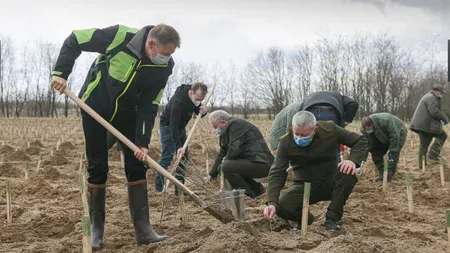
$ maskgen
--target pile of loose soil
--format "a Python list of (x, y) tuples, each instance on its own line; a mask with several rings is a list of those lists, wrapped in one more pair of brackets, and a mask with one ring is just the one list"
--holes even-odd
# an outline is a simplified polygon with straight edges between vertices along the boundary
[(8, 154), (13, 153), (15, 149), (12, 147), (8, 145), (3, 145), (0, 149), (0, 153), (3, 154)]
[(12, 165), (13, 164), (7, 163), (2, 163), (4, 164), (0, 164), (0, 176), (3, 177), (19, 178), (24, 176), (24, 174), (23, 170), (17, 168)]
[(68, 159), (64, 156), (55, 153), (53, 156), (50, 156), (44, 160), (43, 165), (55, 165), (57, 166), (66, 165), (70, 163)]
[(55, 168), (51, 167), (46, 167), (48, 168), (44, 168), (43, 170), (38, 173), (41, 173), (43, 175), (46, 180), (55, 181), (60, 179), (61, 177), (61, 175), (59, 171)]
[(38, 140), (36, 140), (30, 143), (31, 148), (32, 147), (39, 148), (44, 148), (44, 145)]
[(25, 148), (25, 153), (29, 155), (39, 155), (40, 151), (40, 149), (36, 147), (30, 146), (32, 147), (30, 147), (26, 149)]
[(24, 152), (20, 150), (13, 152), (6, 155), (6, 160), (11, 161), (30, 161), (30, 160), (29, 156), (25, 154), (25, 152)]
[(71, 150), (75, 149), (75, 146), (70, 142), (64, 142), (60, 144), (59, 149), (66, 150)]
[(121, 152), (116, 149), (118, 148), (114, 147), (109, 151), (109, 160), (112, 161), (120, 161), (120, 154)]

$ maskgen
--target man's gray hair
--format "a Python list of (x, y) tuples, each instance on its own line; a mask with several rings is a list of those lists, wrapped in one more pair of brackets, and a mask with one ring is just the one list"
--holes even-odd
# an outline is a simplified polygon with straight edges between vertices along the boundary
[(308, 111), (300, 111), (295, 114), (292, 120), (292, 125), (295, 126), (299, 127), (303, 127), (307, 126), (314, 127), (316, 126), (316, 120), (315, 115)]
[(209, 118), (210, 122), (220, 123), (218, 122), (222, 121), (229, 121), (231, 117), (230, 114), (223, 110), (217, 110), (210, 113)]
[(164, 45), (171, 44), (179, 48), (181, 43), (180, 40), (181, 40), (179, 35), (177, 31), (171, 26), (164, 24), (159, 24), (152, 28), (148, 34), (147, 40), (152, 39), (159, 45)]

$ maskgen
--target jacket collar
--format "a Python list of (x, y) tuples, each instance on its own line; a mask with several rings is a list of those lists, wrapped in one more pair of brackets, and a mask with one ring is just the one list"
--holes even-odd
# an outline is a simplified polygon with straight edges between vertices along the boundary
[(149, 25), (144, 27), (137, 32), (127, 45), (127, 48), (131, 50), (138, 58), (142, 59), (143, 55), (145, 55), (145, 52), (143, 52), (144, 48), (144, 45), (146, 41), (147, 36), (150, 30), (154, 27), (153, 25)]

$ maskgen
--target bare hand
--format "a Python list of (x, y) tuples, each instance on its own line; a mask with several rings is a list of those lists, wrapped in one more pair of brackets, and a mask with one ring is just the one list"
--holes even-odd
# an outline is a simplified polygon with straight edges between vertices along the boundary
[(339, 168), (341, 173), (355, 175), (356, 173), (356, 167), (355, 163), (349, 160), (345, 160), (341, 162), (338, 165)]
[(66, 88), (66, 80), (63, 78), (57, 76), (53, 76), (52, 79), (51, 84), (53, 88), (60, 92), (60, 94), (64, 93), (64, 92)]
[(140, 161), (144, 162), (146, 157), (148, 153), (148, 149), (144, 147), (139, 147), (139, 151), (138, 149), (135, 153), (134, 151), (134, 156)]
[(276, 213), (276, 207), (272, 205), (267, 205), (269, 206), (265, 207), (264, 212), (264, 218), (268, 220), (270, 220), (274, 218)]
[(182, 147), (178, 149), (177, 152), (177, 157), (179, 158), (183, 157), (185, 153), (185, 149)]
[(208, 176), (204, 178), (205, 182), (209, 183), (210, 181), (211, 183), (212, 178), (209, 174)]
[(200, 114), (205, 115), (209, 112), (208, 111), (206, 107), (204, 106), (200, 106), (199, 110)]

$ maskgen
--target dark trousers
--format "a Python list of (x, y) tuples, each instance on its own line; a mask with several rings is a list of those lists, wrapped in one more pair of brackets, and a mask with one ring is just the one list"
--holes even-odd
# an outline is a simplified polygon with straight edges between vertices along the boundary
[[(313, 106), (307, 109), (307, 111), (308, 111), (315, 115), (316, 119), (316, 120), (327, 121), (332, 121), (337, 125), (342, 127), (344, 126), (341, 126), (341, 121), (338, 112), (331, 106)], [(337, 147), (337, 163), (341, 162), (339, 144)]]
[[(107, 150), (110, 150), (114, 145), (115, 143), (116, 145), (117, 139), (113, 134), (112, 134), (108, 131), (107, 134)], [(120, 144), (118, 142), (117, 145), (117, 149), (118, 151), (122, 151), (122, 148)]]
[[(160, 125), (160, 131), (161, 147), (162, 151), (160, 160), (159, 165), (167, 170), (169, 166), (177, 152), (175, 144), (172, 135), (171, 130), (169, 126)], [(186, 168), (185, 164), (186, 164), (189, 158), (188, 154), (188, 150), (186, 148), (184, 158), (180, 162), (175, 172), (175, 177), (183, 183), (184, 183), (184, 179), (186, 172)], [(155, 180), (155, 187), (157, 191), (162, 191), (164, 184), (164, 178), (161, 173), (157, 173)], [(187, 138), (186, 131), (184, 128), (180, 136), (180, 141), (183, 145)]]
[[(108, 163), (108, 152), (106, 139), (107, 137), (107, 130), (88, 115), (82, 111), (82, 122), (84, 131), (86, 146), (86, 153), (88, 164), (88, 182), (92, 184), (105, 184), (107, 180), (107, 174), (109, 170)], [(124, 149), (125, 172), (128, 182), (132, 182), (145, 179), (147, 170), (143, 163), (136, 159), (132, 151), (127, 147), (121, 143), (120, 144)], [(123, 122), (116, 122), (112, 125), (117, 128), (122, 134), (132, 141), (134, 141), (135, 135), (135, 124), (130, 124), (130, 122), (135, 122), (135, 118), (129, 121)]]
[(235, 160), (226, 160), (219, 166), (219, 170), (222, 170), (224, 177), (228, 182), (233, 189), (245, 189), (248, 196), (253, 197), (261, 193), (260, 187), (263, 186), (259, 183), (252, 179), (257, 178), (263, 178), (268, 176), (268, 173), (272, 163), (255, 163), (249, 160), (245, 159), (237, 159)]
[[(326, 217), (336, 221), (341, 220), (346, 202), (358, 180), (355, 175), (349, 175), (336, 171), (336, 173), (329, 175), (329, 177), (320, 182), (312, 182), (311, 185), (310, 199), (309, 203), (314, 204), (323, 201), (331, 200), (327, 210)], [(296, 182), (289, 188), (281, 192), (277, 211), (277, 215), (284, 219), (297, 222), (301, 222), (303, 205), (304, 183), (302, 182)]]
[(422, 160), (423, 156), (425, 156), (428, 150), (428, 148), (434, 137), (435, 139), (428, 153), (428, 157), (435, 160), (440, 156), (440, 153), (445, 141), (446, 141), (447, 135), (443, 130), (440, 134), (432, 134), (423, 132), (419, 132), (420, 141), (419, 156), (419, 168), (422, 168)]
[[(374, 138), (373, 143), (370, 143), (372, 147), (370, 151), (374, 165), (377, 167), (380, 177), (383, 173), (384, 169), (384, 157), (388, 151), (389, 149), (389, 143), (385, 144), (381, 143), (378, 139)], [(399, 160), (400, 153), (401, 151), (397, 152), (392, 152), (394, 161), (392, 162), (388, 162), (388, 169), (392, 174), (396, 172), (397, 165)], [(406, 139), (402, 139), (403, 143), (400, 144), (402, 148), (404, 144)]]

